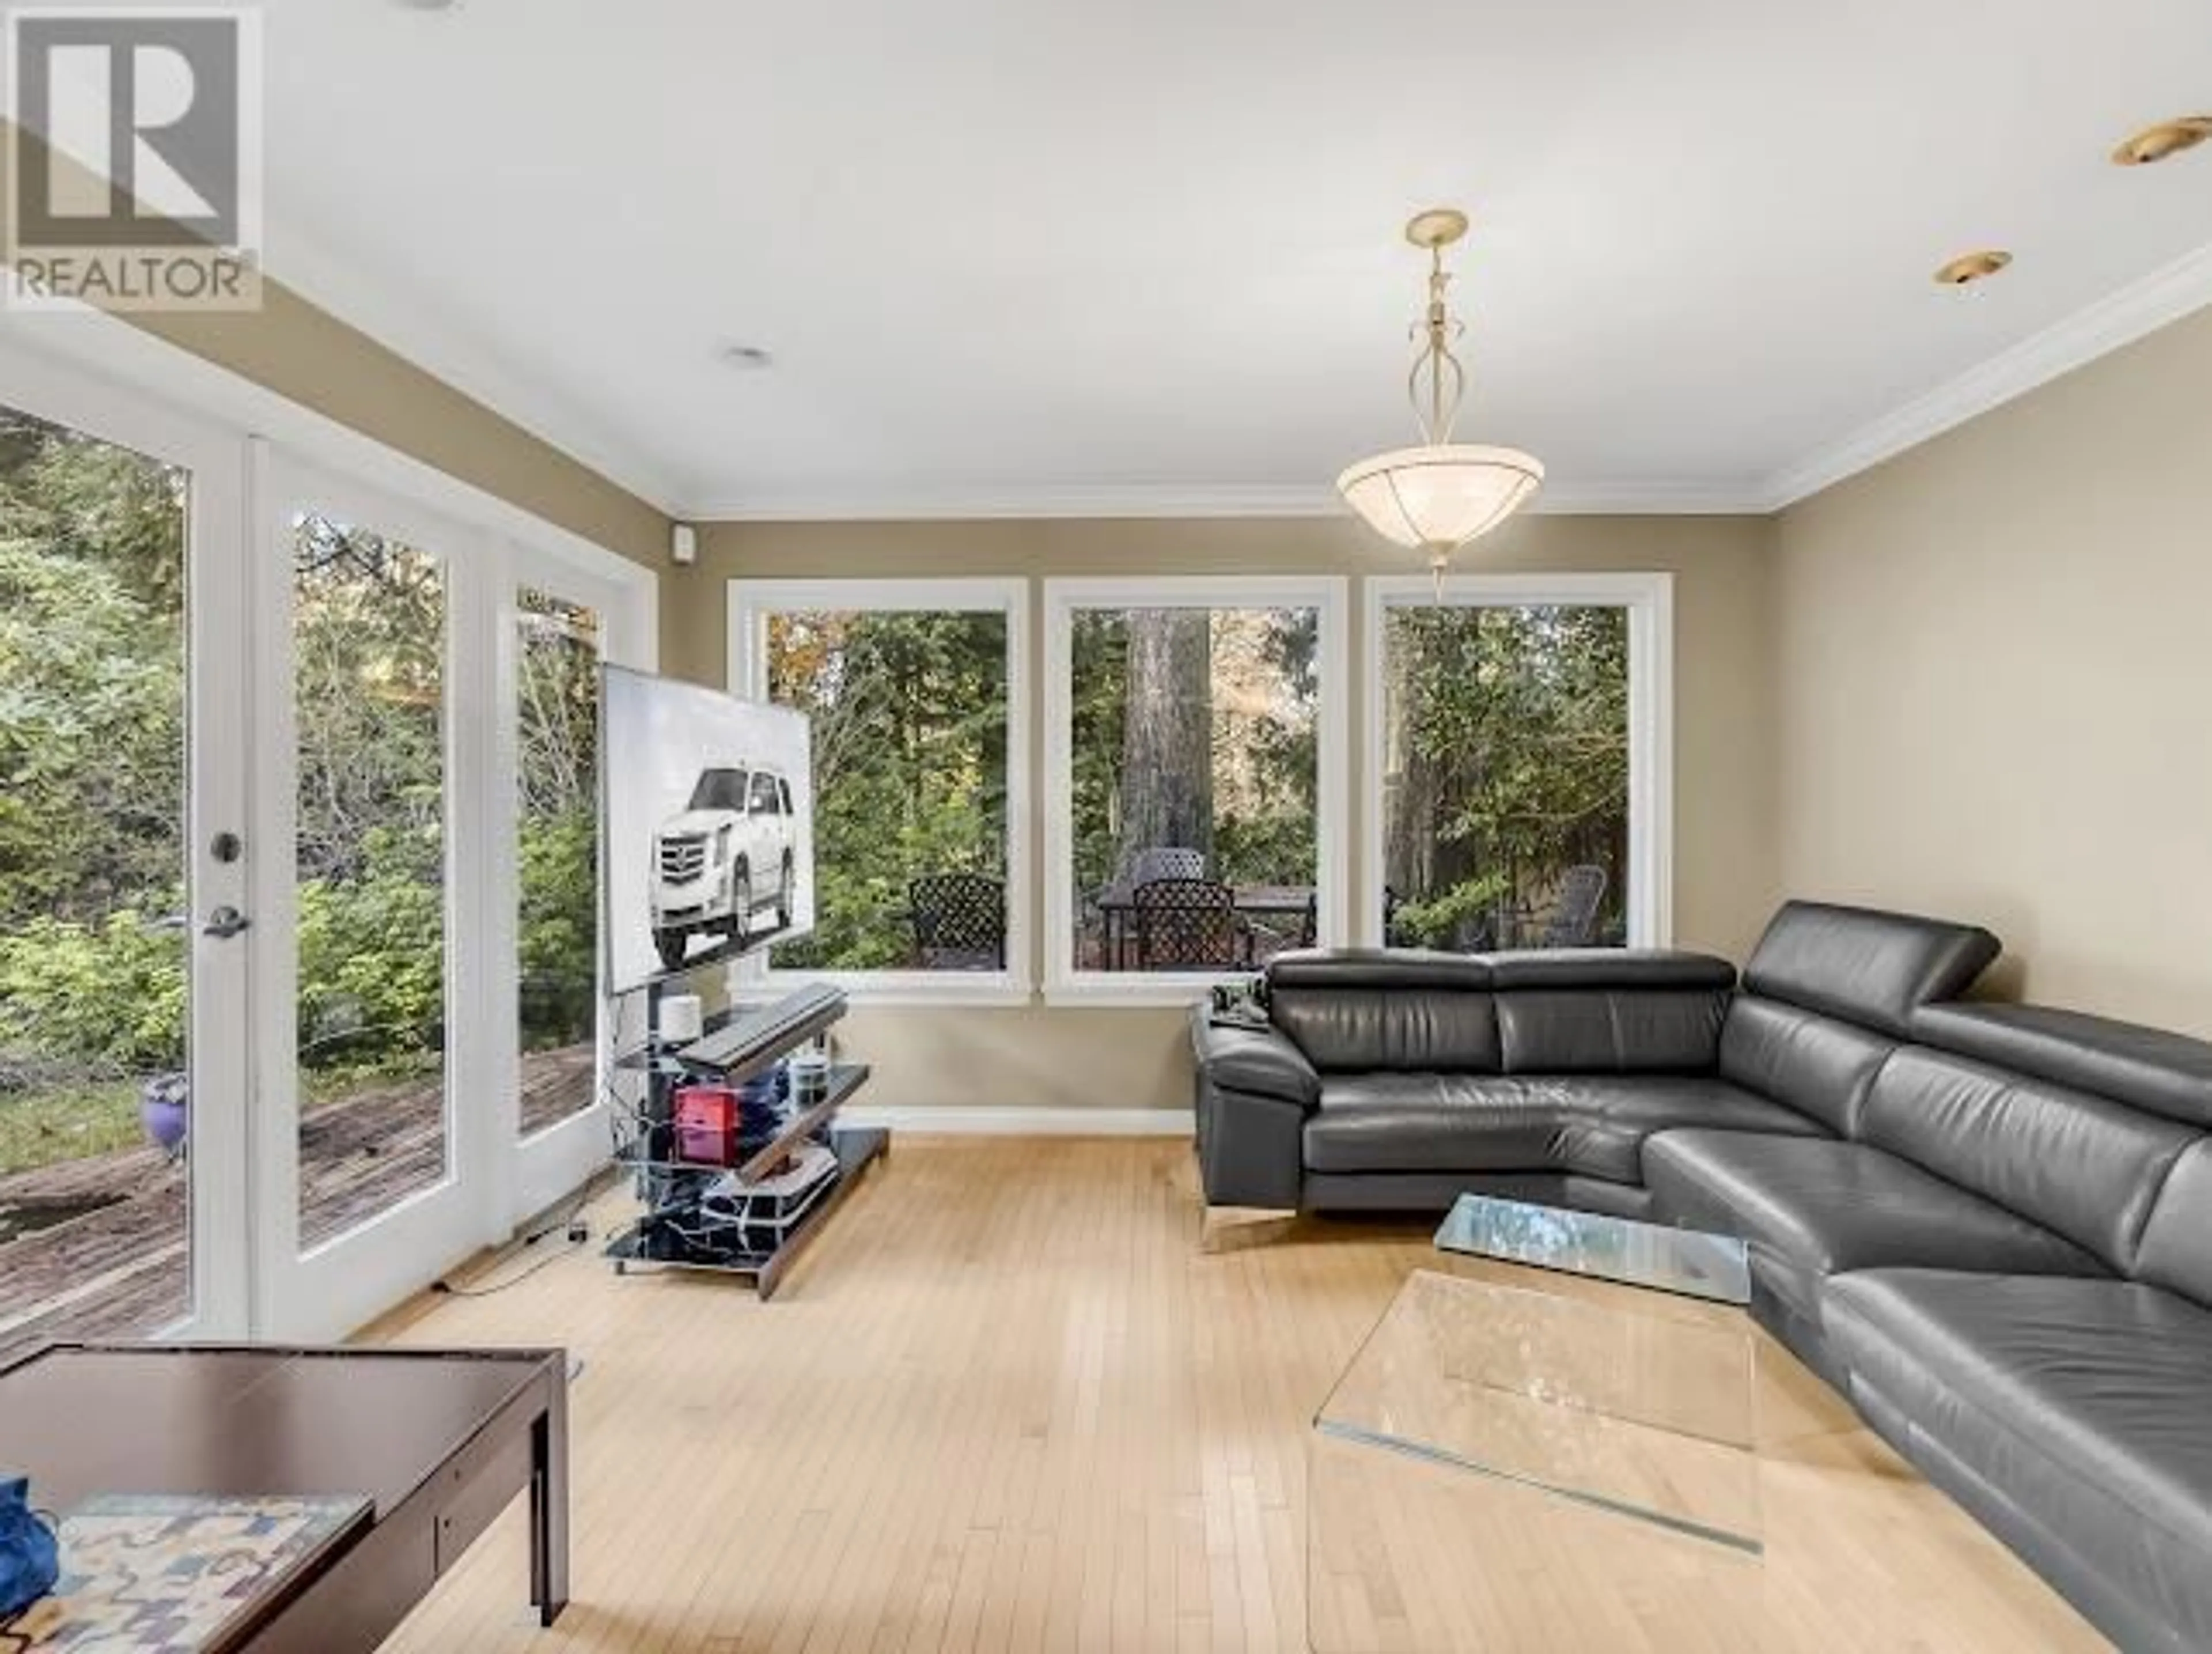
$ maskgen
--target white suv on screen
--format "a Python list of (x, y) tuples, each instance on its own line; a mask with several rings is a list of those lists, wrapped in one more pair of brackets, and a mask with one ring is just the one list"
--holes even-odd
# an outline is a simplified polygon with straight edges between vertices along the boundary
[(672, 970), (683, 967), (694, 935), (720, 933), (742, 945), (751, 933), (756, 917), (763, 906), (772, 907), (777, 931), (789, 927), (795, 898), (795, 824), (790, 785), (783, 775), (767, 766), (743, 765), (702, 770), (684, 811), (663, 823), (653, 836), (651, 876), (652, 926), (662, 965)]

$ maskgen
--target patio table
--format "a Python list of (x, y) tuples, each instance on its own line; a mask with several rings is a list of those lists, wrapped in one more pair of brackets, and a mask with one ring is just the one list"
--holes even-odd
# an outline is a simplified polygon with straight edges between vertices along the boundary
[[(1133, 885), (1124, 884), (1108, 886), (1093, 895), (1092, 903), (1102, 919), (1103, 952), (1108, 970), (1127, 970), (1135, 906)], [(1302, 920), (1316, 897), (1316, 886), (1252, 884), (1232, 886), (1235, 910), (1239, 918), (1291, 918)]]

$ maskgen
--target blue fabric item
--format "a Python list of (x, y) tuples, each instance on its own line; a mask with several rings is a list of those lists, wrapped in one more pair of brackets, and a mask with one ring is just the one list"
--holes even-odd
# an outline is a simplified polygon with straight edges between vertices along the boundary
[(50, 1593), (59, 1577), (58, 1546), (55, 1534), (28, 1505), (28, 1481), (20, 1478), (0, 1482), (0, 1616), (12, 1615)]

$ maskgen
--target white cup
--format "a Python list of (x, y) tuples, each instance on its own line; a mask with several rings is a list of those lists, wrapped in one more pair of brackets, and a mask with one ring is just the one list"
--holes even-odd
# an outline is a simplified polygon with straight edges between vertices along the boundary
[(671, 1043), (696, 1041), (701, 1037), (702, 1030), (702, 1009), (701, 998), (691, 994), (664, 996), (659, 1004), (657, 1031), (661, 1040)]

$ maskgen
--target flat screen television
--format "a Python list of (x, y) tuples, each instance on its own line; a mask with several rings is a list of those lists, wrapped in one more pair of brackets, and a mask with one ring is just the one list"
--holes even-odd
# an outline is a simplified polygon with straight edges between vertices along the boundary
[(700, 686), (610, 666), (602, 672), (601, 812), (607, 981), (621, 994), (807, 933), (814, 922), (813, 797), (809, 721), (795, 710), (739, 699)]

